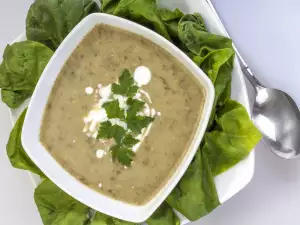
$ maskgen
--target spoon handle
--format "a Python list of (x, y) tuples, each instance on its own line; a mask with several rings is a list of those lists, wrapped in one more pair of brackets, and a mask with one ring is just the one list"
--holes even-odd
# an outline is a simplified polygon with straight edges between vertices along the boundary
[[(232, 43), (233, 48), (235, 51), (238, 59), (241, 64), (241, 68), (244, 74), (252, 85), (255, 90), (256, 91), (257, 91), (261, 88), (264, 87), (258, 80), (254, 75), (241, 55), (237, 49), (234, 43)], [(216, 11), (216, 10), (211, 1), (212, 0), (206, 0), (216, 17), (219, 21), (225, 32), (228, 37), (230, 37), (219, 16)]]
[(243, 64), (243, 60), (240, 56), (238, 52), (235, 47), (236, 46), (233, 46), (237, 54), (239, 61), (242, 65), (241, 64), (241, 68), (244, 74), (252, 85), (256, 92), (261, 88), (264, 87), (254, 75), (250, 69), (247, 65), (248, 64)]

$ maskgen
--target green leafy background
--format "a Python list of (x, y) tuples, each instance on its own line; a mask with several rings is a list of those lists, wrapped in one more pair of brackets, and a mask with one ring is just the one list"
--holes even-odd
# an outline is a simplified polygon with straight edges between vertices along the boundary
[[(203, 18), (197, 13), (184, 15), (178, 8), (173, 11), (158, 8), (155, 0), (102, 0), (101, 10), (92, 0), (36, 0), (29, 9), (26, 21), (26, 32), (28, 41), (17, 43), (7, 47), (4, 53), (4, 60), (0, 67), (0, 86), (2, 90), (2, 99), (10, 108), (16, 108), (27, 98), (32, 94), (37, 81), (53, 52), (49, 49), (55, 50), (77, 23), (88, 14), (99, 11), (126, 18), (148, 27), (174, 43), (194, 61), (207, 75), (215, 86), (215, 97), (214, 106), (207, 131), (193, 161), (179, 183), (165, 201), (146, 222), (150, 225), (177, 225), (181, 222), (171, 208), (176, 209), (192, 221), (196, 220), (206, 215), (220, 205), (213, 177), (232, 167), (245, 158), (262, 137), (252, 123), (244, 107), (237, 102), (230, 100), (231, 86), (231, 74), (233, 67), (234, 52), (231, 40), (225, 37), (213, 34), (207, 31)], [(41, 176), (42, 181), (35, 191), (34, 197), (42, 219), (45, 225), (109, 225), (114, 224), (126, 225), (130, 223), (94, 211), (65, 193), (43, 175), (26, 154), (21, 144), (21, 133), (26, 111), (25, 109), (11, 132), (7, 147), (7, 153), (12, 165), (17, 168), (28, 170)], [(33, 56), (27, 54), (32, 51)]]

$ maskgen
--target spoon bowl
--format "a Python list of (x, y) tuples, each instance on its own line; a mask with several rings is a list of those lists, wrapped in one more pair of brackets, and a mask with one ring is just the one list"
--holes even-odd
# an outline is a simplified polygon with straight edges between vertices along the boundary
[(253, 107), (253, 111), (252, 118), (255, 124), (260, 131), (263, 135), (263, 141), (266, 146), (269, 147), (272, 152), (278, 156), (285, 159), (292, 159), (297, 157), (300, 153), (300, 113), (296, 104), (290, 96), (286, 93), (282, 91), (276, 89), (266, 88), (260, 85), (256, 87), (256, 93), (257, 93)]

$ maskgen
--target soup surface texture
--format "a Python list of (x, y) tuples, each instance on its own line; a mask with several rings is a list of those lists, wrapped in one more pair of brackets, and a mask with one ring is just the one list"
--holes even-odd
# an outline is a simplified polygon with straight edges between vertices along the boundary
[[(140, 205), (146, 204), (164, 185), (175, 171), (188, 149), (195, 134), (201, 115), (205, 96), (203, 89), (193, 76), (179, 61), (157, 45), (142, 37), (123, 30), (106, 25), (97, 25), (81, 42), (71, 55), (63, 67), (54, 85), (46, 107), (40, 133), (40, 139), (44, 146), (62, 167), (84, 184), (101, 193), (111, 197), (131, 204)], [(95, 94), (91, 95), (87, 94), (86, 87), (94, 88), (107, 85), (117, 81), (122, 70), (126, 68), (132, 72), (139, 66), (145, 66), (150, 69), (152, 76), (151, 81), (141, 88), (150, 95), (152, 102), (151, 107), (155, 108), (159, 114), (153, 122), (150, 131), (137, 150), (130, 167), (124, 166), (117, 162), (113, 162), (107, 144), (86, 135), (83, 131), (84, 124), (83, 119), (98, 101)], [(103, 149), (107, 154), (100, 158), (96, 156), (98, 149)]]

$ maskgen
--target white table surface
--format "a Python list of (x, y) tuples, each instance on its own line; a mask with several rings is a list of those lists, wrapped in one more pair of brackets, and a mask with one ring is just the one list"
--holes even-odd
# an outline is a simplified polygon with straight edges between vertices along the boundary
[[(300, 107), (300, 74), (297, 66), (300, 61), (300, 0), (213, 0), (226, 27), (250, 66), (264, 84), (281, 89), (292, 95)], [(256, 166), (254, 178), (250, 184), (242, 191), (202, 220), (194, 223), (198, 225), (299, 225), (300, 221), (298, 214), (300, 201), (300, 159), (291, 161), (285, 161), (275, 157), (260, 143), (256, 150)], [(10, 225), (42, 225), (42, 223), (33, 200), (33, 188), (26, 172), (14, 169), (10, 165), (6, 155), (5, 147), (11, 126), (8, 109), (0, 102), (0, 175), (1, 179), (0, 186), (0, 208), (1, 224)], [(25, 17), (32, 0), (0, 0), (0, 53), (4, 49), (6, 44), (10, 42), (24, 30)]]

